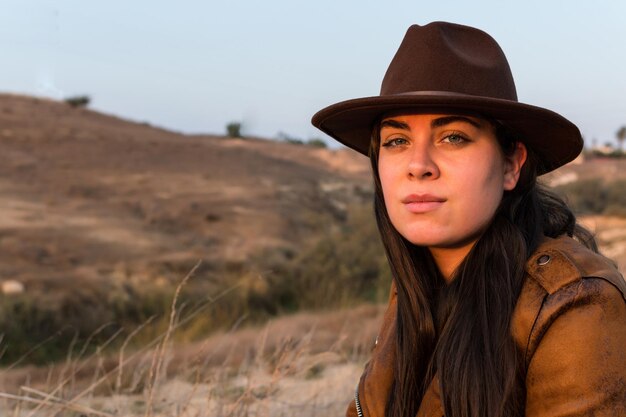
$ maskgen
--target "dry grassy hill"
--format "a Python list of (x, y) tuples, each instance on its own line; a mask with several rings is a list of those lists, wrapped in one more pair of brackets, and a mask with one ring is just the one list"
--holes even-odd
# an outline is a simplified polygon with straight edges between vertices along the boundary
[(315, 223), (312, 219), (320, 213), (330, 213), (340, 218), (347, 203), (360, 200), (368, 191), (370, 181), (365, 158), (343, 150), (329, 150), (256, 139), (231, 139), (215, 136), (188, 136), (49, 100), (11, 95), (0, 95), (0, 280), (15, 279), (25, 284), (29, 291), (71, 286), (75, 283), (119, 277), (138, 279), (177, 279), (199, 259), (209, 263), (245, 260), (260, 249), (268, 247), (293, 247), (305, 240)]

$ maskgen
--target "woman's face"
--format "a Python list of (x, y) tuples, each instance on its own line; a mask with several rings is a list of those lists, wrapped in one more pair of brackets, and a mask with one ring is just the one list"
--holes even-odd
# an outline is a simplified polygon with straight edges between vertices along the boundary
[(526, 151), (523, 145), (518, 145), (513, 156), (505, 157), (497, 140), (492, 124), (482, 118), (451, 114), (409, 114), (384, 118), (381, 123), (378, 169), (386, 207), (392, 224), (403, 237), (414, 244), (428, 247), (432, 250), (443, 249), (466, 248), (466, 254), (493, 217), (505, 190), (512, 190), (517, 183), (520, 168), (525, 159)]

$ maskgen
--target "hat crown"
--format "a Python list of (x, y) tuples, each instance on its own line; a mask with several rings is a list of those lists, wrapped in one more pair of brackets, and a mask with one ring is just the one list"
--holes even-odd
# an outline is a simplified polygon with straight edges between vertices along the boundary
[(444, 92), (517, 101), (516, 89), (508, 62), (500, 46), (490, 35), (476, 28), (445, 22), (434, 22), (424, 26), (413, 25), (409, 28), (399, 48), (389, 66), (382, 83), (380, 95), (415, 94), (430, 92)]

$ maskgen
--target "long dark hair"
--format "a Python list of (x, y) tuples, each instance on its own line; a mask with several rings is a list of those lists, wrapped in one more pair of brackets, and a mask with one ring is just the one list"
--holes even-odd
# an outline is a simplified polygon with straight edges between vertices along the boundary
[[(378, 155), (380, 143), (379, 124), (373, 130), (370, 153), (375, 185), (375, 212), (378, 226), (397, 289), (397, 342), (394, 380), (386, 410), (386, 417), (414, 416), (434, 375), (438, 375), (446, 417), (495, 417), (523, 415), (525, 398), (524, 375), (521, 358), (511, 337), (510, 320), (524, 280), (524, 265), (544, 235), (554, 237), (564, 234), (575, 236), (587, 246), (597, 251), (594, 240), (590, 233), (578, 226), (574, 215), (562, 199), (537, 184), (538, 160), (530, 148), (516, 188), (504, 193), (501, 203), (491, 223), (455, 272), (453, 282), (447, 288), (427, 248), (415, 246), (401, 236), (392, 225), (386, 210), (378, 169)], [(518, 139), (508, 129), (494, 122), (496, 136), (505, 155), (511, 155)]]

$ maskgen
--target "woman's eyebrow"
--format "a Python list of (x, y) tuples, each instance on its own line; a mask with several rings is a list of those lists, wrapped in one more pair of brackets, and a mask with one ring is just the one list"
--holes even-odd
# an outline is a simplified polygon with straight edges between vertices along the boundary
[(408, 124), (392, 119), (387, 119), (382, 121), (380, 127), (381, 129), (385, 127), (395, 128), (399, 129), (408, 130), (410, 131), (410, 128)]
[(458, 122), (463, 122), (468, 123), (473, 126), (477, 128), (483, 127), (476, 121), (470, 118), (456, 115), (451, 116), (446, 116), (438, 118), (432, 120), (431, 125), (432, 129), (433, 128), (441, 127), (451, 123)]

